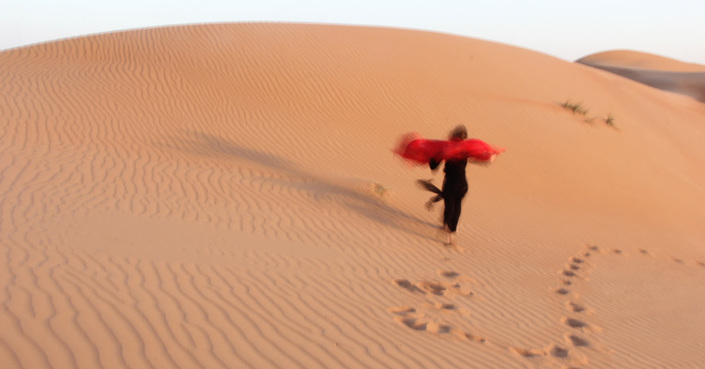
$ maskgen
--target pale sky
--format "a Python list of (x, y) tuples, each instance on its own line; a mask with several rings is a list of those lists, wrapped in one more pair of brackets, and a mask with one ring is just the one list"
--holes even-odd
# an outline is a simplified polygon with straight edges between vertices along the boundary
[(128, 0), (114, 1), (92, 0), (0, 0), (0, 50), (64, 38), (145, 27), (218, 22), (294, 22), (381, 26), (442, 32), (503, 43), (530, 49), (571, 61), (596, 52), (618, 49), (627, 49), (651, 53), (683, 61), (705, 64), (705, 0), (498, 0), (291, 0)]

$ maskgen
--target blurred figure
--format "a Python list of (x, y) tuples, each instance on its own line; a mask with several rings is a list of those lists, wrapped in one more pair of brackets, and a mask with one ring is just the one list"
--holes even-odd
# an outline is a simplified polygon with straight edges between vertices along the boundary
[[(439, 189), (427, 180), (419, 180), (418, 183), (427, 190), (436, 193), (425, 205), (427, 209), (431, 210), (434, 204), (442, 199), (444, 203), (443, 220), (443, 229), (446, 233), (446, 244), (454, 244), (454, 238), (462, 208), (462, 202), (468, 190), (468, 185), (466, 177), (466, 166), (468, 161), (487, 164), (493, 162), (501, 150), (496, 150), (480, 155), (473, 156), (464, 151), (467, 155), (449, 154), (458, 150), (444, 149), (441, 154), (435, 155), (429, 159), (428, 164), (431, 170), (436, 171), (444, 160), (444, 179), (442, 189)], [(458, 144), (447, 147), (462, 146), (463, 142), (468, 139), (468, 134), (466, 129), (462, 124), (452, 130), (449, 135), (449, 142)], [(473, 140), (482, 144), (490, 146), (478, 140)]]
[(435, 202), (444, 200), (443, 228), (447, 234), (447, 244), (452, 244), (461, 212), (462, 201), (468, 190), (465, 170), (468, 162), (483, 164), (493, 163), (497, 155), (505, 151), (503, 148), (497, 148), (478, 139), (468, 139), (468, 134), (466, 129), (463, 125), (459, 125), (450, 132), (448, 140), (432, 140), (423, 138), (420, 134), (414, 132), (408, 133), (402, 136), (394, 152), (412, 164), (427, 165), (433, 170), (437, 170), (440, 164), (445, 161), (443, 187), (439, 189), (428, 181), (422, 180), (417, 181), (422, 187), (437, 194), (426, 203), (426, 207), (430, 210)]

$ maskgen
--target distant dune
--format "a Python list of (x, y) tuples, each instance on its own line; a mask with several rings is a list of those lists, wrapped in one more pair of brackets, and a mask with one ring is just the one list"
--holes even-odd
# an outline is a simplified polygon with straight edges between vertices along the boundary
[(651, 54), (622, 50), (593, 54), (577, 60), (577, 62), (607, 71), (653, 87), (690, 96), (705, 103), (705, 66), (692, 63), (687, 63)]
[[(705, 362), (705, 104), (582, 65), (519, 48), (447, 34), (385, 28), (269, 23), (265, 24), (215, 24), (151, 28), (80, 37), (0, 52), (0, 362), (3, 369), (88, 368), (702, 368)], [(468, 165), (469, 187), (454, 246), (446, 246), (439, 231), (442, 203), (429, 212), (423, 206), (431, 194), (417, 187), (416, 179), (430, 179), (440, 187), (443, 172), (409, 166), (390, 151), (402, 134), (414, 131), (431, 138), (444, 138), (457, 124), (464, 124), (472, 136), (506, 149), (490, 167)], [(704, 71), (664, 68), (640, 72), (639, 76), (698, 74)], [(624, 54), (616, 54), (613, 67), (637, 70)], [(675, 78), (678, 89), (686, 91), (687, 83), (672, 76), (659, 76), (660, 82)], [(577, 103), (584, 115), (562, 108), (565, 102)], [(605, 55), (586, 59), (593, 65), (607, 64)]]

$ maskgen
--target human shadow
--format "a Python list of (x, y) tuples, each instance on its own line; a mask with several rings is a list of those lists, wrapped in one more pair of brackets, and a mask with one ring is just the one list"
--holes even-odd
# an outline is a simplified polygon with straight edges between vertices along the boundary
[(419, 225), (433, 228), (437, 226), (393, 207), (388, 204), (372, 191), (363, 191), (352, 186), (339, 183), (310, 171), (305, 170), (292, 161), (278, 156), (244, 147), (226, 139), (207, 133), (191, 131), (187, 136), (191, 138), (184, 141), (181, 150), (189, 150), (203, 156), (229, 156), (250, 162), (282, 174), (281, 178), (265, 178), (261, 180), (276, 182), (277, 185), (286, 186), (297, 191), (309, 192), (313, 198), (324, 198), (332, 200), (349, 210), (377, 223), (393, 228), (418, 237), (436, 241), (436, 239), (419, 231)]

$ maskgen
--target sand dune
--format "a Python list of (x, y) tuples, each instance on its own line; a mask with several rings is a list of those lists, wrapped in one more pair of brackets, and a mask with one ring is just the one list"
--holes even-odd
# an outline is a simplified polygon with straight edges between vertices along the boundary
[[(699, 368), (705, 365), (705, 208), (704, 104), (688, 97), (661, 91), (611, 74), (522, 49), (463, 37), (398, 29), (290, 24), (212, 24), (133, 30), (64, 40), (0, 52), (0, 282), (0, 360), (5, 368)], [(470, 184), (455, 246), (445, 246), (438, 232), (440, 208), (428, 213), (422, 206), (429, 195), (414, 185), (417, 178), (443, 179), (424, 168), (410, 168), (390, 152), (399, 135), (411, 131), (441, 139), (456, 124), (465, 124), (473, 136), (507, 149), (491, 167), (469, 167)], [(560, 106), (568, 100), (580, 102), (589, 112), (576, 115)]]
[(612, 50), (589, 55), (578, 60), (579, 63), (592, 63), (617, 67), (625, 67), (674, 72), (705, 72), (705, 65), (684, 62), (663, 56), (629, 50)]
[(686, 95), (705, 103), (705, 66), (692, 63), (687, 63), (655, 55), (631, 51), (618, 50), (593, 54), (580, 59), (576, 62), (607, 71), (656, 88)]

